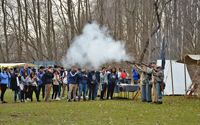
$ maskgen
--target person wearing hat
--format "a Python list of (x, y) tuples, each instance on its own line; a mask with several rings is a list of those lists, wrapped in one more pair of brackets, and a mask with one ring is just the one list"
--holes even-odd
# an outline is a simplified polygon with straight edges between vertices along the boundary
[(138, 70), (141, 75), (140, 80), (140, 85), (142, 85), (142, 102), (146, 102), (147, 101), (146, 96), (146, 86), (147, 80), (146, 82), (147, 70), (145, 66), (138, 67), (140, 66), (136, 65), (135, 66)]
[(164, 78), (164, 73), (161, 67), (162, 66), (158, 66), (155, 71), (153, 69), (153, 73), (155, 77), (156, 86), (157, 86), (158, 100), (156, 104), (162, 104), (162, 96), (163, 86), (162, 86)]
[(146, 90), (146, 94), (147, 102), (150, 102), (148, 103), (152, 102), (152, 85), (153, 87), (153, 93), (154, 99), (153, 97), (153, 102), (157, 102), (157, 94), (156, 96), (157, 91), (154, 78), (153, 71), (156, 66), (156, 61), (155, 63), (154, 61), (150, 63), (149, 66), (148, 68), (147, 66), (147, 74), (146, 81), (147, 79)]

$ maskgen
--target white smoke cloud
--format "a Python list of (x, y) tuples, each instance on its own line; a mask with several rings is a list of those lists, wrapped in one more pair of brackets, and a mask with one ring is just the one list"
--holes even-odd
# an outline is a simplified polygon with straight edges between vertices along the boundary
[(89, 68), (93, 67), (97, 68), (101, 66), (106, 63), (115, 62), (119, 62), (125, 60), (132, 60), (132, 58), (127, 54), (125, 50), (124, 45), (121, 41), (116, 41), (110, 36), (108, 31), (106, 27), (102, 27), (100, 28), (99, 24), (95, 21), (91, 23), (93, 24), (86, 24), (81, 35), (77, 36), (74, 38), (73, 42), (67, 52), (66, 57), (61, 60), (62, 64), (66, 67), (74, 65), (78, 65), (81, 67), (85, 67)]

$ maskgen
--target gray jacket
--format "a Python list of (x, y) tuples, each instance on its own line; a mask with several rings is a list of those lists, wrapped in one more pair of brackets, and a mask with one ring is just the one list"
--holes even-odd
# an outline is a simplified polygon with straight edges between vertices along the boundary
[(100, 72), (100, 84), (108, 84), (108, 79), (107, 75), (103, 72)]
[(30, 77), (23, 78), (25, 77), (21, 76), (21, 84), (29, 86), (30, 79), (28, 78)]
[(139, 70), (140, 74), (140, 83), (141, 85), (145, 85), (147, 83), (146, 79), (147, 75), (147, 69), (143, 69), (140, 67), (136, 65), (136, 68)]
[(164, 78), (164, 72), (162, 70), (158, 72), (153, 71), (154, 76), (156, 76), (156, 81), (159, 82), (163, 82)]

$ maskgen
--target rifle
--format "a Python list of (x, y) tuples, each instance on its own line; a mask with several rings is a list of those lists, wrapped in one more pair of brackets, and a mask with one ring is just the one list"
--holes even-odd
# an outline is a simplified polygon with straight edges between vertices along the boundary
[(163, 80), (160, 84), (161, 88), (161, 91), (164, 92), (163, 84)]
[(128, 61), (126, 61), (126, 63), (134, 65), (141, 65), (141, 63), (132, 62)]
[[(126, 62), (131, 68), (133, 66), (130, 66), (130, 64), (135, 65), (139, 65), (139, 66), (143, 65), (150, 68), (152, 67), (143, 63), (140, 63), (127, 61)], [(155, 69), (152, 70), (157, 71)]]

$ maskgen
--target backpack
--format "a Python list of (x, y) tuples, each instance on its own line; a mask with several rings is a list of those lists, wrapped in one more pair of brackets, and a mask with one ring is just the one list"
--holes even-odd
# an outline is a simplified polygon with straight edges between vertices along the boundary
[(41, 79), (41, 81), (44, 83), (42, 84), (46, 84), (46, 79), (45, 74), (44, 74)]
[(125, 79), (126, 77), (125, 73), (123, 72), (121, 72), (121, 78)]
[(140, 79), (140, 74), (138, 74), (138, 79)]

